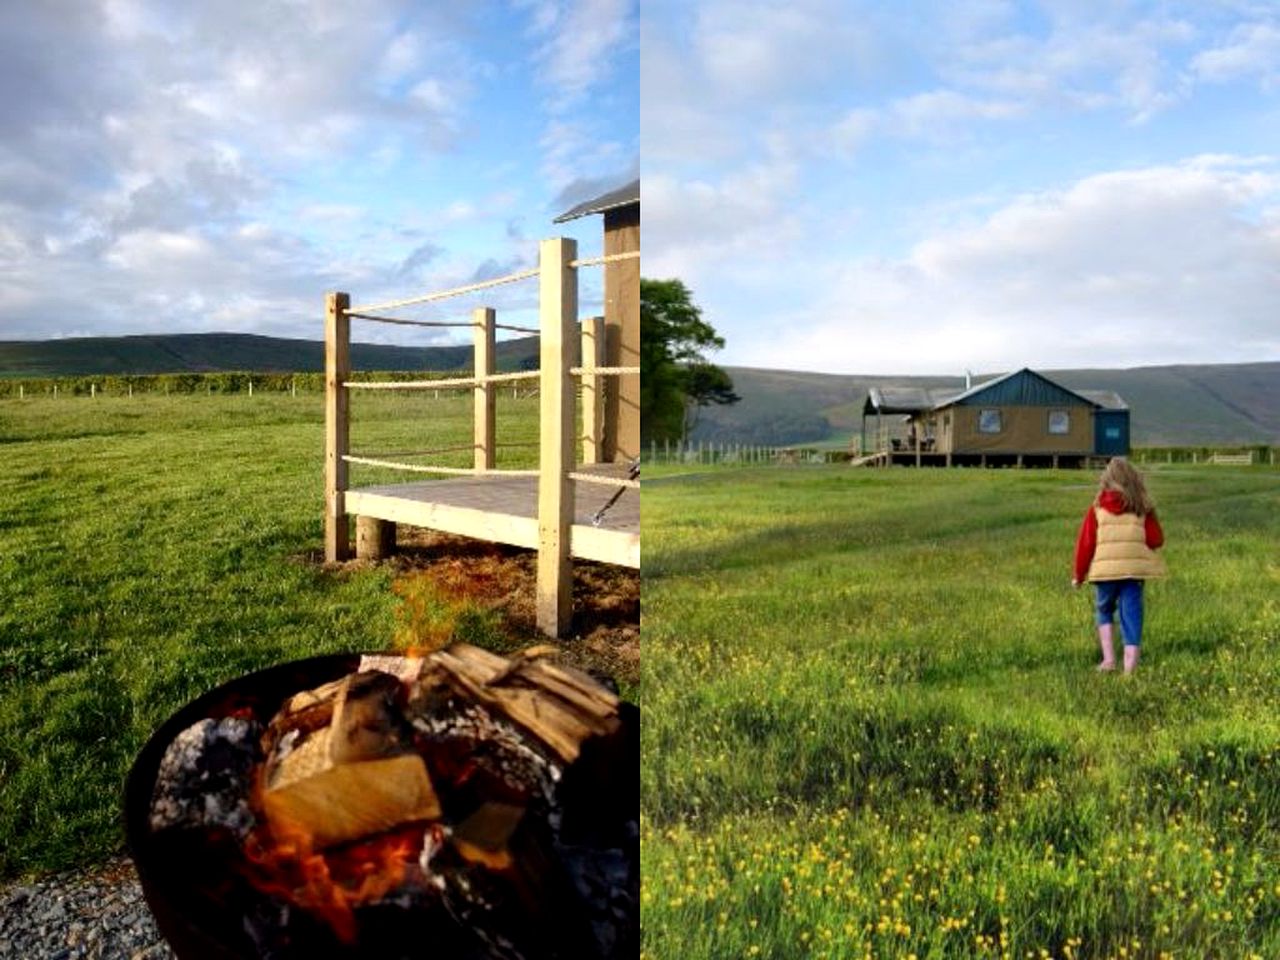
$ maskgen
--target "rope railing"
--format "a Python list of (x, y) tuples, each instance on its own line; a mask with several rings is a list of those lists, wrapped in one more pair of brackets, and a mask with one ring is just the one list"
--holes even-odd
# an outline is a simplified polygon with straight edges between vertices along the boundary
[(359, 464), (409, 472), (464, 476), (481, 475), (526, 476), (539, 476), (539, 470), (486, 469), (445, 467), (430, 465), (418, 465), (401, 462), (351, 455), (342, 456), (343, 461), (350, 464)]
[(345, 311), (348, 315), (374, 313), (406, 306), (446, 299), (498, 286), (517, 282), (538, 276), (541, 271), (538, 267), (496, 278), (445, 290), (399, 300), (350, 307)]
[(596, 474), (576, 472), (570, 472), (566, 476), (572, 480), (590, 484), (631, 489), (640, 489), (640, 481), (629, 479)]
[(569, 372), (573, 375), (585, 375), (589, 374), (600, 375), (628, 375), (640, 373), (640, 367), (636, 366), (618, 366), (614, 367), (602, 366), (600, 367), (571, 367)]
[[(384, 460), (394, 457), (423, 457), (441, 454), (471, 451), (483, 448), (480, 444), (471, 443), (420, 451), (404, 451), (400, 450), (366, 454), (362, 455), (373, 459)], [(528, 442), (511, 442), (490, 444), (491, 449), (527, 449), (539, 447), (537, 440)]]
[[(352, 318), (381, 323), (429, 328), (463, 328), (480, 326), (472, 321), (424, 321), (382, 316), (365, 313), (350, 312), (346, 315)], [(536, 335), (541, 332), (537, 329), (531, 327), (502, 323), (494, 323), (493, 328), (498, 329)]]
[(475, 450), (478, 445), (473, 443), (469, 444), (444, 447), (420, 451), (391, 451), (363, 455), (377, 459), (386, 459), (392, 457), (421, 457)]
[(491, 383), (535, 379), (540, 377), (540, 371), (521, 371), (510, 373), (445, 379), (404, 381), (343, 381), (342, 386), (351, 389), (374, 390), (400, 390), (473, 387)]
[(348, 311), (347, 316), (353, 318), (388, 324), (435, 328), (450, 327), (470, 327), (474, 325), (471, 321), (423, 321), (381, 316), (364, 313), (357, 313)]
[[(444, 290), (398, 300), (352, 306), (345, 311), (348, 316), (358, 316), (364, 319), (380, 319), (367, 315), (380, 311), (460, 296), (465, 294), (532, 278), (539, 275), (541, 269), (536, 267), (504, 276)], [(599, 265), (640, 258), (638, 251), (571, 260), (568, 265), (574, 268)]]
[(630, 252), (607, 255), (591, 258), (573, 260), (569, 261), (569, 266), (576, 268), (606, 264), (621, 261), (633, 259), (637, 259), (641, 256), (639, 250)]

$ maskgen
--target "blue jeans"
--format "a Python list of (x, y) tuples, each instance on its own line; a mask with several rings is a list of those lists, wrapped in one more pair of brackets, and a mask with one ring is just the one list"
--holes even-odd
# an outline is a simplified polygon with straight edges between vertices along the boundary
[(1096, 615), (1098, 625), (1112, 624), (1118, 608), (1121, 636), (1125, 646), (1140, 646), (1143, 625), (1143, 581), (1134, 579), (1096, 582)]

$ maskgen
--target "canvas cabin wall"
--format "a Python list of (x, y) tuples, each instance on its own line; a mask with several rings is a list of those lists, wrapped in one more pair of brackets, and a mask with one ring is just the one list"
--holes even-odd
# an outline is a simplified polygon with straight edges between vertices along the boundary
[(956, 454), (989, 453), (1087, 455), (1093, 451), (1095, 442), (1094, 403), (1025, 368), (967, 391), (934, 412), (940, 416), (937, 443), (939, 452)]
[(940, 451), (955, 453), (1012, 453), (1086, 455), (1092, 452), (1094, 440), (1093, 408), (1086, 404), (1078, 403), (1071, 405), (1063, 404), (1050, 407), (988, 404), (969, 406), (957, 406), (944, 412)]

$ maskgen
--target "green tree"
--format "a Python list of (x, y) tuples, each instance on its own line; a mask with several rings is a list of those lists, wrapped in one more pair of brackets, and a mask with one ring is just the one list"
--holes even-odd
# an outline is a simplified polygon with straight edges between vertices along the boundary
[(641, 278), (641, 422), (642, 442), (682, 439), (695, 424), (700, 410), (711, 404), (732, 404), (740, 399), (733, 391), (732, 379), (722, 369), (707, 361), (703, 351), (722, 349), (725, 341), (702, 317), (687, 287), (678, 279), (656, 280)]

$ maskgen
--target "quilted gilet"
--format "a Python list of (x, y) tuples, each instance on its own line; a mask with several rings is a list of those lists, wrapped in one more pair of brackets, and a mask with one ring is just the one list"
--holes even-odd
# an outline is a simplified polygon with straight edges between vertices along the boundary
[(1165, 576), (1167, 571), (1163, 559), (1146, 545), (1145, 522), (1143, 517), (1133, 513), (1115, 514), (1101, 507), (1096, 507), (1097, 529), (1097, 544), (1087, 579), (1092, 582), (1127, 579), (1148, 579)]

